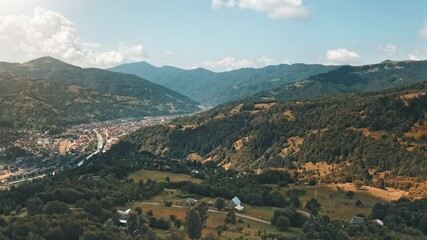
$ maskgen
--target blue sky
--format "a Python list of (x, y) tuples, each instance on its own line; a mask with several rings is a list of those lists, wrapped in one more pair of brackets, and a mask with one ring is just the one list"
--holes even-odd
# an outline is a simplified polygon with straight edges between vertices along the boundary
[(223, 71), (244, 67), (261, 67), (269, 64), (292, 63), (351, 64), (355, 65), (375, 63), (388, 59), (427, 59), (427, 1), (417, 0), (326, 0), (138, 0), (105, 1), (97, 0), (0, 0), (0, 60), (22, 62), (37, 57), (48, 55), (82, 66), (107, 67), (123, 63), (144, 60), (156, 65), (170, 65), (186, 68), (203, 67), (216, 71)]

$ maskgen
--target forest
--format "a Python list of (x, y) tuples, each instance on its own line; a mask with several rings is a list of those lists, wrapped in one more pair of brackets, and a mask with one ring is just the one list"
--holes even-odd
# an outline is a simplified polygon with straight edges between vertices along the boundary
[[(191, 152), (201, 156), (202, 160), (213, 161), (221, 165), (228, 165), (233, 169), (242, 170), (272, 168), (298, 170), (306, 163), (326, 162), (328, 164), (337, 166), (332, 173), (324, 177), (324, 182), (349, 182), (360, 180), (372, 185), (377, 181), (384, 181), (391, 186), (410, 190), (405, 186), (396, 183), (396, 177), (405, 178), (408, 182), (419, 183), (424, 182), (427, 168), (426, 134), (421, 132), (421, 136), (411, 136), (412, 131), (421, 131), (426, 121), (427, 101), (427, 81), (407, 87), (377, 92), (358, 94), (350, 94), (322, 97), (304, 101), (263, 103), (255, 102), (240, 102), (222, 105), (192, 117), (180, 118), (167, 125), (143, 128), (125, 138), (121, 144), (130, 144), (136, 151), (147, 152), (176, 159), (185, 159)], [(367, 169), (371, 169), (368, 174), (363, 174)]]

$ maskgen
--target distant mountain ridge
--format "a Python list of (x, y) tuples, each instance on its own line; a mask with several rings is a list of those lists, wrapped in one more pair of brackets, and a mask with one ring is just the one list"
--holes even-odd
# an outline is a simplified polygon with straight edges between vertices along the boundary
[(0, 120), (12, 122), (16, 125), (22, 125), (34, 127), (47, 126), (52, 124), (63, 125), (70, 123), (93, 121), (129, 117), (190, 113), (199, 110), (198, 103), (165, 87), (158, 85), (136, 76), (92, 68), (83, 68), (68, 64), (50, 57), (44, 57), (21, 64), (0, 62), (0, 104), (2, 111), (0, 115)]
[(265, 67), (257, 69), (251, 68), (246, 68), (225, 72), (217, 73), (201, 68), (186, 70), (170, 66), (156, 67), (145, 62), (139, 62), (120, 65), (107, 70), (125, 73), (134, 74), (167, 87), (187, 96), (201, 103), (212, 106), (230, 101), (234, 101), (243, 97), (280, 86), (284, 84), (302, 80), (314, 75), (327, 72), (337, 68), (336, 66), (326, 66), (315, 64), (311, 65), (303, 64), (295, 64), (289, 65), (285, 64)]
[(247, 97), (246, 100), (253, 101), (273, 101), (296, 100), (307, 99), (319, 96), (331, 95), (345, 93), (351, 93), (375, 91), (379, 91), (391, 88), (407, 86), (427, 79), (427, 61), (395, 61), (387, 60), (382, 63), (362, 66), (343, 66), (329, 72), (316, 75), (302, 81), (286, 84), (274, 89), (256, 94), (252, 96)]

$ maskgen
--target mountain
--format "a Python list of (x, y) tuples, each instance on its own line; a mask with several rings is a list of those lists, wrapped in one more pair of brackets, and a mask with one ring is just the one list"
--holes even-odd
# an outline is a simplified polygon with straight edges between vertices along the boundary
[[(327, 182), (345, 182), (357, 180), (372, 180), (373, 175), (378, 179), (385, 176), (411, 178), (426, 182), (427, 160), (427, 81), (406, 87), (379, 92), (337, 95), (290, 102), (242, 102), (222, 105), (196, 116), (178, 119), (166, 125), (143, 128), (125, 138), (121, 144), (130, 144), (138, 151), (176, 158), (185, 158), (207, 162), (212, 161), (226, 168), (242, 170), (248, 169), (285, 168), (301, 171), (309, 169), (314, 170), (321, 166), (325, 167), (319, 178)], [(316, 176), (312, 172), (308, 177)]]
[(28, 127), (45, 127), (53, 124), (62, 126), (73, 123), (129, 117), (190, 113), (198, 110), (198, 103), (174, 91), (133, 75), (117, 73), (99, 69), (89, 68), (82, 68), (65, 63), (51, 57), (43, 57), (23, 64), (13, 63), (0, 63), (0, 106), (2, 110), (0, 114), (0, 122), (11, 123), (16, 126), (24, 125)]
[(405, 86), (427, 79), (427, 61), (395, 61), (387, 60), (379, 64), (360, 66), (343, 66), (329, 72), (313, 76), (303, 81), (287, 84), (274, 89), (256, 94), (247, 98), (249, 100), (261, 100), (268, 101), (306, 99), (318, 96), (330, 95), (344, 93), (350, 93), (376, 91)]
[(337, 68), (334, 66), (298, 64), (289, 65), (285, 64), (273, 66), (268, 66), (260, 69), (246, 68), (227, 72), (217, 73), (201, 68), (190, 70), (185, 70), (169, 66), (156, 67), (144, 62), (122, 64), (108, 70), (125, 73), (134, 74), (174, 90), (204, 104), (211, 105), (215, 105), (231, 101), (237, 100), (243, 97), (280, 86), (284, 84), (302, 80), (314, 75), (327, 72)]

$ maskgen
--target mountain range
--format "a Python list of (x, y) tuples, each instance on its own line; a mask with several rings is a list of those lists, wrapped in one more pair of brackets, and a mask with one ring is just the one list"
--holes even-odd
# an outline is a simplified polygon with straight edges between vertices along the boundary
[(373, 91), (379, 91), (391, 88), (400, 87), (419, 82), (427, 79), (427, 61), (393, 61), (387, 60), (382, 63), (362, 66), (342, 66), (326, 73), (319, 74), (298, 82), (286, 84), (274, 89), (249, 96), (246, 100), (261, 101), (279, 101), (314, 98), (313, 97), (346, 93), (366, 92)]
[(118, 118), (189, 113), (199, 110), (198, 103), (187, 97), (165, 87), (158, 85), (136, 76), (92, 68), (83, 68), (71, 65), (50, 57), (44, 57), (21, 64), (0, 62), (0, 106), (2, 110), (0, 114), (0, 121), (4, 125), (8, 125), (44, 128), (54, 125), (63, 126), (69, 124)]
[(337, 68), (336, 66), (327, 66), (316, 64), (294, 64), (290, 65), (286, 64), (265, 67), (257, 69), (251, 68), (246, 68), (225, 72), (217, 73), (201, 68), (186, 70), (169, 66), (157, 67), (144, 62), (137, 62), (116, 66), (108, 70), (124, 73), (133, 74), (149, 80), (153, 82), (167, 87), (191, 98), (205, 105), (213, 106), (230, 101), (238, 100), (243, 97), (278, 87), (286, 83), (290, 83), (306, 79), (308, 77), (327, 72)]

